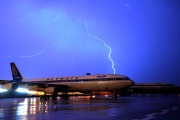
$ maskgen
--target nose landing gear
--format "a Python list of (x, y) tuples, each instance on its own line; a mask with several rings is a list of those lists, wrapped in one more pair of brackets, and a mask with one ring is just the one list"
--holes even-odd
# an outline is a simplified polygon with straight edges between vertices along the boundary
[(117, 99), (117, 92), (115, 90), (112, 95), (112, 98)]

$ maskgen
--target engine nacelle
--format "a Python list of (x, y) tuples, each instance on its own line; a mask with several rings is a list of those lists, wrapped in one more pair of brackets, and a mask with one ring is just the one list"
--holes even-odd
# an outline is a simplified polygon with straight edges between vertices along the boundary
[(53, 87), (46, 87), (48, 88), (44, 88), (43, 91), (43, 92), (47, 93), (52, 94), (55, 92), (55, 88)]
[(10, 90), (14, 91), (18, 89), (18, 84), (16, 83), (7, 83), (1, 86), (3, 87), (0, 88)]

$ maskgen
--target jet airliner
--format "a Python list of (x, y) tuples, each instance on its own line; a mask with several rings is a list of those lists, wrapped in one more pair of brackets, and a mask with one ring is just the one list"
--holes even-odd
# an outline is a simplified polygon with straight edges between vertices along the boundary
[(29, 89), (27, 90), (40, 91), (44, 91), (42, 92), (47, 93), (52, 94), (52, 96), (56, 97), (58, 92), (63, 92), (67, 94), (67, 92), (75, 92), (90, 93), (94, 91), (108, 91), (113, 92), (113, 98), (117, 98), (117, 92), (120, 90), (126, 89), (133, 85), (134, 83), (134, 81), (130, 79), (126, 76), (118, 74), (100, 74), (92, 75), (89, 73), (83, 76), (66, 76), (50, 78), (46, 78), (28, 79), (24, 79), (16, 66), (14, 62), (13, 62), (11, 63), (10, 63), (12, 74), (13, 80), (10, 81), (6, 80), (0, 80), (1, 85), (2, 83), (2, 88), (5, 89), (13, 91), (18, 89), (18, 87), (25, 88)]

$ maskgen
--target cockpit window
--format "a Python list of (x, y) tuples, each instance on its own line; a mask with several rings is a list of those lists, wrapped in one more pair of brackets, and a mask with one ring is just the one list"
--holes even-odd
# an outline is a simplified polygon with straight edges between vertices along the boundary
[(125, 80), (131, 80), (127, 77), (125, 77)]

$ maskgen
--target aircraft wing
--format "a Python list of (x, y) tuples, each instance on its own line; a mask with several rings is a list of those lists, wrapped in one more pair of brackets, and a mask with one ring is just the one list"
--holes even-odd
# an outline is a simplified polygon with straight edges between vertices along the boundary
[(0, 85), (7, 83), (10, 81), (13, 81), (11, 80), (0, 80)]
[(56, 87), (60, 89), (64, 89), (64, 90), (69, 88), (69, 86), (68, 85), (54, 84), (49, 84), (45, 82), (26, 82), (22, 81), (24, 82), (19, 82), (12, 80), (0, 80), (0, 85), (10, 83), (16, 83), (20, 86), (25, 86), (23, 85), (30, 86), (36, 86), (41, 88), (52, 87)]
[(49, 84), (41, 82), (16, 82), (18, 85), (23, 86), (23, 85), (30, 86), (36, 86), (41, 88), (52, 87), (56, 87), (62, 89), (67, 89), (70, 87), (67, 85), (61, 85), (57, 84), (59, 85), (55, 84)]

